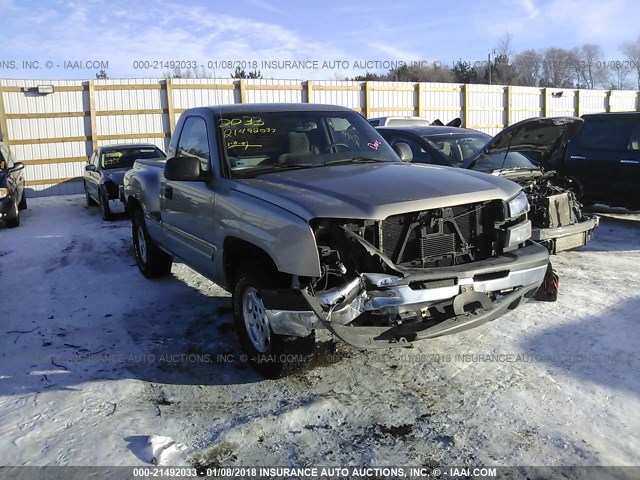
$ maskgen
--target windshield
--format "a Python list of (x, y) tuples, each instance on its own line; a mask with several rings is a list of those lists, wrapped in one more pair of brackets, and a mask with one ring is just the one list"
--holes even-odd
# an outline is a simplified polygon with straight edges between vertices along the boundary
[(517, 152), (510, 152), (505, 156), (504, 152), (500, 153), (494, 153), (487, 155), (481, 155), (474, 163), (471, 167), (474, 170), (485, 172), (491, 172), (504, 169), (539, 169), (540, 167), (527, 158), (525, 155)]
[(454, 133), (425, 135), (423, 137), (431, 147), (440, 153), (453, 166), (460, 167), (467, 160), (476, 156), (492, 137), (481, 133), (466, 133)]
[[(488, 135), (478, 132), (427, 135), (423, 137), (429, 144), (433, 148), (446, 158), (452, 166), (460, 167), (465, 162), (476, 157), (487, 145), (492, 138)], [(490, 172), (503, 169), (538, 169), (538, 166), (521, 153), (515, 152), (509, 152), (506, 156), (502, 153), (481, 154), (471, 167), (475, 171)]]
[(102, 151), (101, 160), (100, 160), (102, 168), (106, 169), (127, 168), (131, 168), (136, 160), (141, 159), (147, 159), (162, 158), (166, 155), (157, 147), (150, 146), (148, 147), (122, 147), (110, 149), (105, 149)]
[(398, 157), (371, 125), (361, 116), (355, 112), (336, 111), (288, 111), (284, 112), (257, 112), (252, 115), (228, 113), (218, 119), (226, 159), (234, 177), (245, 177), (285, 169), (320, 167), (331, 164), (359, 162), (389, 162), (400, 161)]

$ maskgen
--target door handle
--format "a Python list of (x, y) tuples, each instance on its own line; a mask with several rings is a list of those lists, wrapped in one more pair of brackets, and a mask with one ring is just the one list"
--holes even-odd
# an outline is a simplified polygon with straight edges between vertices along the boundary
[(167, 199), (172, 199), (173, 193), (173, 188), (170, 186), (166, 186), (164, 189), (164, 197)]
[(579, 155), (571, 155), (570, 158), (572, 159), (581, 160), (585, 160), (586, 158), (586, 157)]
[(625, 159), (621, 159), (620, 162), (622, 164), (640, 164), (640, 160)]

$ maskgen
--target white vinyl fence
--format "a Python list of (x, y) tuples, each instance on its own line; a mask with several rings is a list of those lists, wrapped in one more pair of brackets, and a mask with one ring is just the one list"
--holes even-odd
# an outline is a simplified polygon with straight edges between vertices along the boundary
[[(87, 157), (97, 146), (115, 143), (150, 142), (166, 150), (170, 136), (181, 113), (188, 108), (207, 105), (262, 102), (323, 103), (342, 105), (360, 112), (368, 118), (383, 116), (422, 116), (432, 121), (438, 117), (445, 123), (457, 117), (463, 118), (463, 126), (494, 134), (505, 127), (523, 119), (541, 116), (581, 115), (586, 113), (640, 110), (640, 91), (608, 91), (438, 83), (268, 80), (198, 79), (125, 79), (78, 81), (0, 80), (0, 130), (3, 140), (10, 145), (19, 160), (24, 161), (30, 196), (39, 196), (78, 193), (82, 192), (81, 178)], [(53, 87), (53, 93), (38, 92), (38, 86)]]

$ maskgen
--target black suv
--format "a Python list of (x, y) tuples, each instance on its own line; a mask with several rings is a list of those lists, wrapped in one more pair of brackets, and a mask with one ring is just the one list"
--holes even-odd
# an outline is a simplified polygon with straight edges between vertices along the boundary
[(640, 112), (621, 112), (619, 113), (604, 113), (583, 115), (584, 123), (569, 143), (563, 173), (579, 182), (583, 190), (583, 204), (603, 203), (613, 206), (620, 206), (632, 209), (640, 209)]

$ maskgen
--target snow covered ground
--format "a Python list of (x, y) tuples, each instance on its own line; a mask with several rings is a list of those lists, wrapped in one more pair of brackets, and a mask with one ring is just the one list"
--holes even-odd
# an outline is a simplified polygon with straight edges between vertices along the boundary
[(279, 381), (264, 380), (242, 362), (231, 319), (229, 295), (182, 264), (175, 264), (170, 279), (147, 281), (138, 271), (132, 254), (129, 220), (101, 221), (98, 209), (85, 207), (83, 196), (31, 199), (18, 229), (0, 228), (0, 290), (3, 294), (0, 327), (0, 465), (150, 465), (154, 453), (147, 440), (153, 435), (166, 436), (178, 442), (171, 455), (160, 456), (159, 463), (231, 465), (640, 465), (640, 215), (601, 208), (602, 220), (594, 241), (583, 249), (554, 256), (554, 265), (560, 275), (560, 296), (556, 303), (530, 302), (504, 317), (469, 332), (420, 343), (412, 350), (364, 352), (332, 341), (328, 335), (319, 335), (318, 353), (307, 371)]

